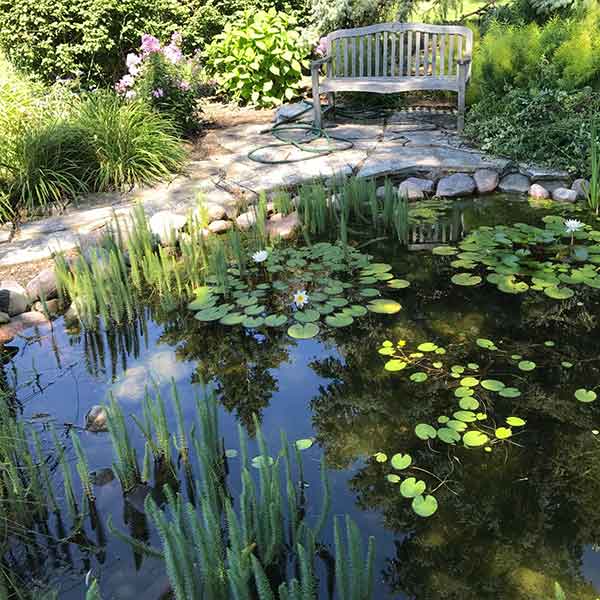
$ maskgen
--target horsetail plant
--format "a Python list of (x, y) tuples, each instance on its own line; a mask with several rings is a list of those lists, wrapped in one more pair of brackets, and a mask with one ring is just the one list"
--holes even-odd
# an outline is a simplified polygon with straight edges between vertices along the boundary
[(600, 211), (600, 142), (597, 122), (594, 118), (591, 125), (591, 136), (590, 159), (591, 171), (589, 185), (585, 186), (584, 190), (589, 208), (595, 211), (595, 214), (598, 215)]

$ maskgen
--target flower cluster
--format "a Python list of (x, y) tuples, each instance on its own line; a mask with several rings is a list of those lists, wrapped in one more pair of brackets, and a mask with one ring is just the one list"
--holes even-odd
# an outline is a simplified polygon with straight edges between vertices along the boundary
[(319, 41), (314, 48), (315, 54), (321, 57), (325, 57), (327, 53), (327, 41), (326, 37), (321, 37)]
[(115, 85), (116, 92), (129, 100), (140, 98), (149, 102), (159, 111), (169, 113), (176, 125), (187, 132), (195, 129), (195, 88), (194, 81), (198, 71), (195, 60), (185, 57), (181, 48), (183, 40), (181, 34), (176, 32), (172, 35), (168, 44), (163, 46), (157, 37), (143, 33), (138, 53), (128, 53), (125, 60), (127, 71)]

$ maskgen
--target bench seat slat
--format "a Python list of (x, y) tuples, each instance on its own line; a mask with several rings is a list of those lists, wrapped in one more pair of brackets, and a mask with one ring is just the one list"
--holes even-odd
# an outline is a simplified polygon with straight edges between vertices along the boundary
[(458, 91), (458, 83), (457, 78), (448, 76), (444, 77), (423, 76), (417, 77), (371, 77), (367, 78), (359, 77), (355, 78), (347, 77), (336, 79), (323, 79), (320, 83), (320, 90), (323, 92), (370, 92), (386, 94), (406, 91), (429, 90), (437, 90)]

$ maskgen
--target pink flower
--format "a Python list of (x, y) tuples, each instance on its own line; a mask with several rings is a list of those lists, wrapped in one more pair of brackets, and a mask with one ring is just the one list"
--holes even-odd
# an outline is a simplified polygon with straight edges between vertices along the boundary
[(135, 82), (135, 78), (130, 74), (127, 74), (122, 77), (120, 81), (115, 84), (115, 90), (119, 93), (126, 93), (127, 89), (133, 86)]
[(131, 100), (135, 98), (136, 96), (136, 92), (133, 90), (128, 90), (125, 95), (125, 98), (129, 100)]
[(327, 52), (327, 41), (326, 37), (322, 37), (319, 41), (315, 48), (315, 53), (320, 56), (325, 56)]
[(182, 53), (178, 46), (171, 43), (163, 49), (163, 54), (167, 60), (174, 64), (178, 64), (182, 58)]
[(191, 88), (191, 86), (189, 82), (185, 80), (183, 80), (179, 82), (178, 86), (180, 90), (186, 92), (190, 90)]
[(142, 57), (132, 53), (129, 53), (126, 58), (126, 63), (129, 72), (132, 76), (136, 76), (139, 72), (138, 66), (142, 61)]
[(180, 47), (182, 42), (182, 34), (179, 32), (174, 32), (172, 35), (171, 40), (171, 44), (175, 46)]
[(149, 54), (155, 52), (159, 52), (161, 47), (159, 40), (155, 37), (151, 35), (147, 34), (143, 34), (141, 44), (140, 50), (145, 54)]
[(158, 88), (152, 91), (152, 93), (153, 97), (157, 98), (161, 98), (164, 96), (164, 92), (162, 88)]

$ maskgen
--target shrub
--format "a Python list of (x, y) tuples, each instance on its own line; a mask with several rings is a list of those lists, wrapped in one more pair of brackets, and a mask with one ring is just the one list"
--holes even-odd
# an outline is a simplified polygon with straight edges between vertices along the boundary
[(95, 167), (92, 180), (92, 189), (99, 191), (128, 188), (137, 185), (151, 184), (166, 177), (180, 168), (185, 157), (185, 152), (177, 136), (176, 128), (168, 118), (158, 113), (142, 100), (124, 101), (112, 93), (99, 93), (91, 93), (83, 102), (76, 117), (77, 126), (84, 132), (87, 139), (93, 140), (93, 147), (95, 158)]
[(299, 29), (295, 18), (284, 13), (277, 13), (274, 8), (267, 11), (245, 11), (234, 16), (227, 24), (224, 31), (216, 37), (207, 49), (207, 70), (215, 75), (220, 89), (235, 101), (248, 102), (263, 106), (272, 106), (297, 96), (303, 68), (308, 68), (308, 59), (309, 45)]
[(590, 124), (595, 115), (600, 114), (600, 97), (589, 88), (576, 92), (553, 89), (527, 90), (515, 88), (503, 95), (489, 94), (469, 111), (465, 131), (466, 135), (472, 137), (483, 149), (492, 153), (508, 156), (515, 160), (539, 163), (568, 170), (589, 177), (591, 139)]
[(168, 45), (162, 46), (157, 38), (146, 34), (142, 38), (142, 44), (137, 54), (129, 53), (126, 60), (128, 71), (115, 86), (117, 92), (128, 98), (136, 97), (141, 98), (149, 103), (159, 112), (167, 114), (182, 133), (189, 134), (197, 130), (199, 123), (197, 112), (196, 99), (200, 93), (199, 68), (197, 60), (186, 58), (181, 50), (182, 36), (176, 32)]

